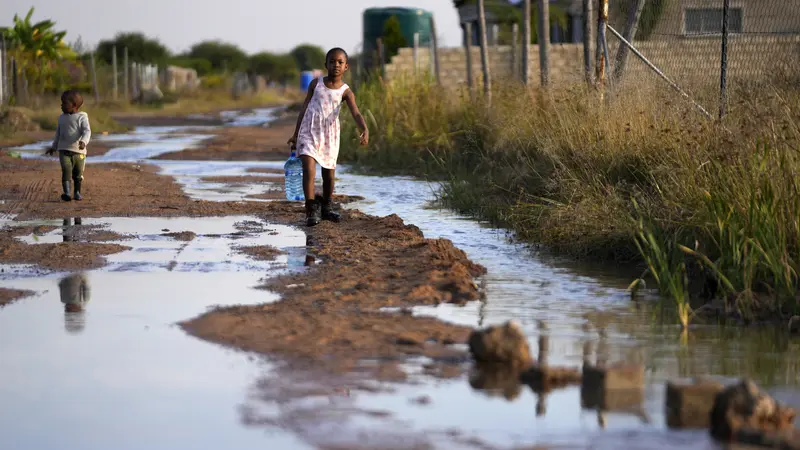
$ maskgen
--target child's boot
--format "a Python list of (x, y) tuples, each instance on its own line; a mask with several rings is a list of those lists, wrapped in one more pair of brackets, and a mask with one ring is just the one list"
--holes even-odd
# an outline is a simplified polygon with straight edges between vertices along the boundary
[(63, 194), (61, 195), (61, 199), (64, 201), (71, 201), (70, 192), (70, 181), (62, 181)]
[(83, 181), (79, 179), (75, 179), (74, 182), (74, 197), (73, 195), (74, 200), (79, 201), (83, 200), (82, 199), (82, 195), (80, 193), (82, 182)]
[(339, 213), (333, 211), (332, 198), (322, 198), (322, 207), (321, 216), (322, 220), (326, 220), (334, 222), (339, 222), (341, 217)]
[(315, 199), (313, 200), (306, 200), (306, 222), (307, 226), (311, 227), (316, 225), (320, 223), (320, 203)]

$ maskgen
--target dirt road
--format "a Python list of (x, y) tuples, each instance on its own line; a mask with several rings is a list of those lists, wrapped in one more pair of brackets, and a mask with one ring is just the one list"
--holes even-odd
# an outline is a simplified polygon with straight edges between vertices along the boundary
[[(181, 323), (186, 331), (205, 340), (236, 348), (282, 357), (291, 367), (312, 367), (327, 373), (368, 372), (370, 377), (399, 380), (405, 377), (398, 365), (409, 357), (424, 355), (432, 360), (425, 369), (436, 376), (450, 376), (461, 373), (468, 355), (452, 344), (464, 344), (470, 329), (408, 314), (408, 307), (444, 303), (462, 304), (481, 296), (473, 278), (485, 272), (448, 241), (425, 239), (419, 229), (395, 216), (373, 217), (352, 210), (343, 212), (343, 222), (336, 224), (325, 222), (311, 229), (303, 227), (303, 208), (299, 202), (272, 201), (211, 202), (190, 199), (173, 178), (159, 174), (153, 166), (121, 163), (88, 165), (83, 202), (60, 202), (59, 168), (56, 160), (28, 160), (13, 158), (4, 153), (0, 155), (0, 168), (6, 175), (0, 179), (0, 215), (17, 220), (58, 219), (70, 217), (153, 216), (217, 216), (252, 215), (267, 222), (300, 226), (307, 234), (308, 252), (320, 261), (304, 273), (270, 280), (262, 288), (281, 293), (282, 301), (277, 303), (215, 310)], [(120, 237), (99, 232), (78, 242), (28, 245), (16, 236), (46, 231), (42, 229), (5, 227), (0, 233), (0, 263), (26, 263), (53, 270), (72, 270), (102, 267), (105, 255), (124, 251), (128, 248), (118, 243), (107, 243)], [(294, 121), (283, 119), (267, 128), (230, 127), (215, 131), (216, 136), (195, 148), (165, 155), (161, 159), (217, 160), (282, 160), (285, 156), (285, 139), (293, 133)], [(102, 153), (108, 146), (92, 145), (89, 157)], [(219, 178), (212, 181), (228, 184), (240, 183), (240, 178)], [(0, 298), (11, 299), (25, 295), (19, 292), (2, 292)], [(263, 174), (263, 183), (281, 181), (273, 173)], [(269, 254), (269, 249), (250, 249), (254, 258)], [(366, 370), (360, 363), (368, 359), (382, 361)], [(381, 312), (384, 307), (400, 308), (399, 312)]]

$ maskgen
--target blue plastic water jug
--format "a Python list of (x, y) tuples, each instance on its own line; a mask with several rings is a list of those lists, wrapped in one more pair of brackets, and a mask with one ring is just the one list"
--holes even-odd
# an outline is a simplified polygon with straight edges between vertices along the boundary
[(286, 199), (292, 201), (300, 201), (304, 200), (303, 185), (303, 175), (302, 162), (296, 155), (294, 149), (284, 165), (285, 177), (285, 187)]

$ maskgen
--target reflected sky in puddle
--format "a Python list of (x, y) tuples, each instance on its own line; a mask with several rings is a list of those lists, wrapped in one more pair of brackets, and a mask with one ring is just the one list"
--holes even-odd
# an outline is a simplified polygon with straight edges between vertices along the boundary
[[(48, 448), (79, 426), (112, 416), (97, 435), (76, 432), (75, 448), (123, 448), (218, 447), (235, 441), (238, 448), (267, 444), (272, 448), (304, 448), (287, 435), (278, 433), (265, 438), (256, 427), (240, 428), (235, 407), (243, 401), (255, 409), (274, 409), (245, 393), (246, 387), (265, 372), (242, 357), (187, 337), (168, 324), (191, 317), (213, 304), (264, 303), (266, 293), (251, 289), (261, 278), (283, 267), (301, 267), (305, 258), (303, 232), (287, 227), (272, 227), (255, 237), (236, 236), (235, 219), (84, 219), (83, 225), (107, 224), (113, 232), (139, 234), (139, 239), (120, 241), (134, 250), (109, 256), (110, 266), (89, 274), (92, 299), (86, 306), (84, 331), (68, 335), (56, 276), (19, 279), (20, 267), (5, 266), (0, 286), (34, 289), (42, 294), (7, 307), (0, 314), (0, 340), (26, 342), (9, 358), (0, 358), (0, 374), (13, 381), (4, 385), (4, 398), (21, 407), (0, 412), (0, 432), (10, 432), (18, 448)], [(351, 406), (358, 409), (390, 411), (391, 421), (360, 417), (311, 420), (293, 431), (318, 444), (334, 437), (356, 449), (360, 433), (371, 427), (383, 427), (384, 438), (401, 429), (427, 432), (427, 441), (441, 444), (437, 448), (461, 448), (451, 439), (440, 440), (435, 433), (456, 428), (495, 447), (552, 443), (554, 448), (614, 448), (636, 439), (636, 448), (718, 448), (701, 432), (671, 432), (665, 429), (663, 414), (663, 382), (669, 378), (709, 374), (753, 377), (795, 407), (800, 405), (796, 384), (800, 383), (800, 343), (776, 329), (743, 329), (700, 326), (693, 329), (688, 346), (681, 346), (674, 322), (655, 321), (651, 297), (632, 303), (625, 290), (633, 275), (621, 274), (618, 267), (583, 267), (532, 253), (528, 246), (510, 241), (506, 232), (430, 206), (437, 186), (403, 177), (383, 178), (354, 175), (341, 165), (336, 180), (338, 193), (365, 196), (367, 200), (346, 206), (377, 215), (397, 214), (430, 237), (447, 237), (490, 271), (482, 281), (488, 300), (459, 307), (415, 308), (415, 313), (471, 326), (488, 325), (515, 319), (523, 325), (535, 354), (540, 320), (548, 324), (550, 363), (579, 367), (586, 353), (603, 355), (607, 360), (644, 363), (648, 382), (643, 406), (652, 423), (645, 425), (634, 415), (608, 414), (606, 430), (600, 430), (596, 412), (581, 410), (579, 388), (563, 389), (541, 398), (524, 386), (513, 402), (474, 391), (464, 379), (397, 386), (394, 393), (354, 395)], [(247, 168), (282, 168), (283, 162), (230, 162), (148, 161), (175, 178), (192, 198), (235, 202), (276, 187), (267, 182), (232, 186), (203, 182), (201, 177), (253, 175)], [(191, 146), (210, 136), (194, 134), (187, 127), (149, 128), (106, 139), (141, 142), (113, 150), (97, 161), (134, 161)], [(232, 247), (255, 242), (288, 248), (275, 263), (256, 263), (232, 251)], [(162, 229), (194, 231), (199, 236), (188, 243), (164, 238)], [(40, 416), (41, 421), (10, 428), (16, 417)], [(58, 241), (61, 229), (40, 236), (38, 242)], [(410, 398), (430, 396), (430, 405), (411, 404)], [(337, 412), (335, 407), (315, 405), (321, 411)], [(546, 413), (537, 417), (537, 403), (545, 406)], [(71, 408), (52, 408), (51, 404), (65, 404)]]

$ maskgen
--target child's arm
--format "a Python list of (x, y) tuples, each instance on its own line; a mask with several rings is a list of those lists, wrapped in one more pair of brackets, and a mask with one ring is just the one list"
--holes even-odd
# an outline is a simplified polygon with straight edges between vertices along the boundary
[(54, 154), (57, 150), (58, 143), (59, 139), (60, 128), (60, 124), (58, 124), (55, 132), (55, 136), (53, 142), (51, 146), (47, 151), (46, 154), (50, 155)]
[(79, 120), (80, 128), (82, 133), (79, 142), (79, 147), (81, 150), (85, 149), (89, 142), (91, 137), (91, 130), (88, 115), (82, 114)]
[(303, 106), (300, 112), (297, 120), (296, 127), (295, 131), (292, 137), (289, 139), (288, 144), (292, 145), (293, 150), (296, 143), (300, 127), (304, 116), (308, 106), (313, 96), (313, 93), (318, 83), (318, 79), (314, 79), (310, 84), (307, 93)]
[(356, 123), (362, 133), (360, 137), (361, 145), (367, 145), (369, 140), (369, 133), (366, 122), (359, 110), (357, 106), (354, 93), (348, 89), (344, 95), (344, 99), (347, 104)]

